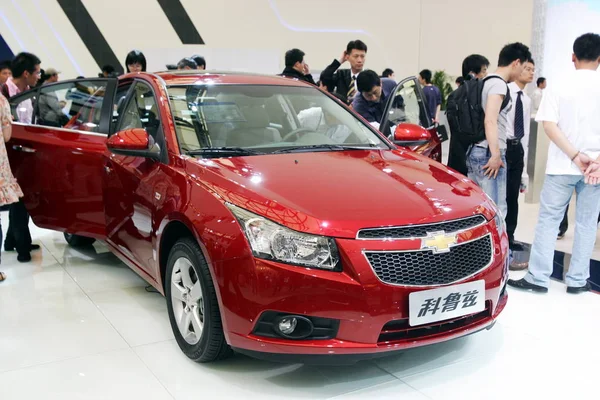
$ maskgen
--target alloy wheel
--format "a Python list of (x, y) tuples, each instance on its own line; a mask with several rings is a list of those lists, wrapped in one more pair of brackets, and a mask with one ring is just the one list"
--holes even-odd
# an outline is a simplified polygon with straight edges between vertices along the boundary
[(171, 280), (171, 297), (174, 316), (180, 333), (186, 342), (191, 345), (197, 344), (201, 339), (204, 326), (204, 299), (202, 289), (197, 272), (191, 261), (185, 257), (181, 257), (175, 261), (172, 271)]

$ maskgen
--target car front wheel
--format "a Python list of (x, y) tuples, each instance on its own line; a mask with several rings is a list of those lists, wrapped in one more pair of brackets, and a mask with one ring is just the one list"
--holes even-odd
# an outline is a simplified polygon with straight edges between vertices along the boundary
[(96, 240), (97, 239), (81, 236), (80, 236), (68, 233), (64, 233), (64, 237), (68, 244), (72, 247), (84, 247), (91, 246)]
[(171, 250), (167, 264), (165, 290), (170, 321), (174, 335), (179, 346), (186, 356), (197, 362), (211, 362), (228, 357), (232, 352), (225, 339), (215, 289), (207, 263), (197, 243), (189, 237), (178, 241)]

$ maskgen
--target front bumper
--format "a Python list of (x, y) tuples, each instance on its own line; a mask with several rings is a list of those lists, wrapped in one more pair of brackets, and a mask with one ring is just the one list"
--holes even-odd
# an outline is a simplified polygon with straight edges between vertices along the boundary
[(493, 318), (491, 321), (485, 324), (479, 324), (464, 331), (437, 341), (424, 340), (419, 342), (416, 346), (398, 346), (395, 348), (382, 351), (378, 349), (373, 351), (352, 351), (345, 353), (338, 352), (325, 354), (315, 353), (270, 353), (262, 351), (256, 351), (233, 347), (234, 351), (250, 357), (266, 361), (280, 363), (298, 363), (316, 365), (331, 365), (335, 366), (344, 365), (351, 365), (364, 360), (368, 360), (390, 356), (413, 347), (419, 347), (450, 340), (471, 335), (484, 330), (489, 330), (493, 328), (496, 322)]
[[(218, 263), (213, 266), (218, 285), (225, 335), (230, 346), (240, 353), (275, 361), (338, 364), (352, 363), (362, 359), (388, 355), (392, 352), (441, 342), (468, 335), (492, 326), (507, 303), (506, 285), (508, 270), (508, 245), (505, 234), (501, 239), (490, 223), (470, 232), (468, 237), (479, 237), (490, 233), (493, 237), (493, 258), (490, 266), (461, 282), (484, 280), (486, 309), (478, 314), (416, 327), (408, 326), (409, 293), (432, 288), (396, 286), (384, 283), (378, 278), (364, 256), (364, 250), (387, 250), (415, 246), (411, 241), (385, 242), (338, 239), (344, 272), (339, 273), (291, 266), (249, 257)], [(322, 340), (294, 340), (254, 335), (255, 327), (262, 314), (271, 311), (339, 320), (339, 326), (335, 338)]]

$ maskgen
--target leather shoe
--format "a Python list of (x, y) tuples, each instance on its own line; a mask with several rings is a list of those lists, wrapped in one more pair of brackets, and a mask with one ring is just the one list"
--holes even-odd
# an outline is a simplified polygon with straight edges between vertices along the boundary
[[(35, 251), (40, 249), (41, 248), (40, 245), (35, 244), (31, 244), (30, 247), (30, 251)], [(10, 252), (14, 251), (15, 249), (15, 247), (10, 247), (6, 245), (5, 246), (5, 251)]]
[(30, 254), (28, 253), (24, 254), (18, 254), (17, 259), (19, 262), (24, 263), (32, 261), (30, 260), (32, 259)]
[(515, 280), (509, 279), (508, 281), (508, 285), (514, 288), (531, 291), (539, 293), (546, 293), (548, 292), (548, 288), (530, 283), (523, 278), (519, 280)]
[(528, 269), (529, 263), (527, 262), (514, 262), (509, 265), (509, 270), (514, 271), (522, 271)]
[(591, 285), (588, 281), (583, 287), (578, 287), (568, 286), (567, 289), (567, 293), (572, 294), (578, 294), (591, 291)]
[(524, 251), (525, 249), (525, 247), (520, 243), (514, 241), (510, 241), (509, 244), (509, 246), (510, 250), (515, 251)]

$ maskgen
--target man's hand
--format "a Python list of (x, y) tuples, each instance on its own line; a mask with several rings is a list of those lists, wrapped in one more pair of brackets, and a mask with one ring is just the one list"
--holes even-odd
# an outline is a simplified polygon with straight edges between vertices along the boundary
[(304, 65), (304, 69), (303, 73), (306, 75), (309, 75), (310, 74), (310, 70), (309, 65), (305, 63)]
[(484, 171), (484, 175), (490, 178), (496, 179), (497, 176), (500, 169), (500, 168), (505, 167), (501, 159), (500, 155), (496, 155), (491, 157), (488, 162), (483, 168)]
[(596, 185), (600, 184), (600, 162), (596, 161), (593, 161), (588, 167), (585, 172), (585, 183), (587, 184)]
[(582, 173), (586, 173), (587, 169), (591, 166), (590, 165), (593, 161), (590, 157), (583, 153), (578, 153), (576, 157), (573, 160), (573, 161), (581, 171)]
[(340, 64), (344, 64), (347, 61), (348, 57), (347, 52), (345, 49), (342, 54), (342, 55), (339, 60)]
[(522, 176), (521, 178), (520, 193), (526, 193), (528, 188), (529, 179), (528, 176)]

